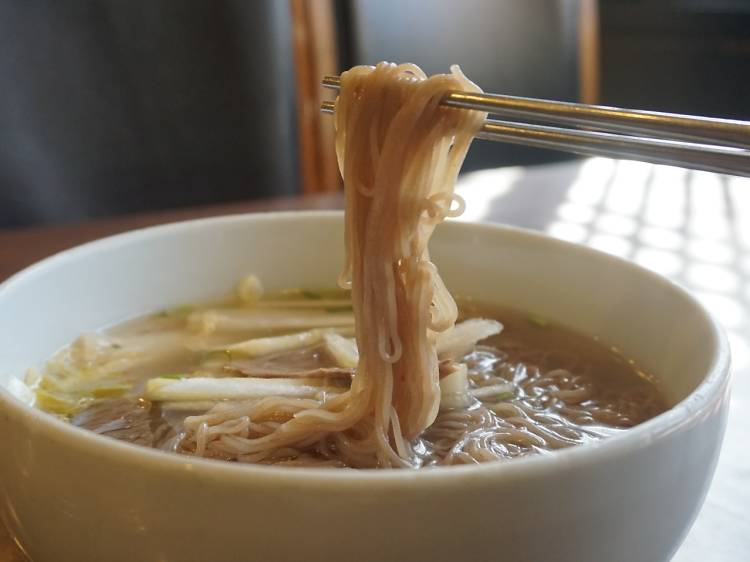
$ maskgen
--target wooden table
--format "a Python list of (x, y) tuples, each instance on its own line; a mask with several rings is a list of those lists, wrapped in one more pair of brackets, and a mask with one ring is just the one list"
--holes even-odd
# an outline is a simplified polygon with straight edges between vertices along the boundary
[(157, 212), (133, 215), (74, 224), (0, 230), (0, 281), (13, 273), (45, 257), (60, 251), (92, 240), (126, 231), (165, 223), (212, 216), (257, 212), (321, 209), (343, 209), (343, 197), (339, 192), (305, 197), (283, 198)]
[[(554, 236), (589, 245), (635, 261), (669, 276), (695, 292), (726, 326), (733, 352), (735, 381), (727, 435), (714, 482), (697, 521), (672, 561), (677, 562), (737, 562), (750, 559), (750, 448), (745, 444), (750, 430), (750, 417), (746, 412), (750, 404), (750, 181), (630, 162), (619, 162), (603, 159), (587, 160), (529, 168), (508, 168), (467, 174), (460, 182), (459, 191), (468, 202), (464, 220), (489, 220), (545, 231)], [(163, 212), (96, 221), (81, 224), (0, 231), (0, 280), (25, 266), (55, 252), (100, 237), (140, 227), (198, 217), (238, 213), (298, 209), (341, 209), (343, 201), (340, 193)], [(25, 560), (0, 525), (0, 562)]]

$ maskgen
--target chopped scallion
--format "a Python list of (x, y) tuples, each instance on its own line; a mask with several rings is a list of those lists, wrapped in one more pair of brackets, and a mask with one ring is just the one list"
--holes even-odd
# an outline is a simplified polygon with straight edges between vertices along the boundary
[(527, 318), (528, 322), (533, 325), (539, 327), (547, 327), (549, 323), (548, 320), (540, 316), (534, 315), (529, 315)]
[(185, 304), (163, 310), (154, 315), (160, 318), (168, 318), (173, 319), (186, 317), (195, 310), (195, 307), (192, 305)]

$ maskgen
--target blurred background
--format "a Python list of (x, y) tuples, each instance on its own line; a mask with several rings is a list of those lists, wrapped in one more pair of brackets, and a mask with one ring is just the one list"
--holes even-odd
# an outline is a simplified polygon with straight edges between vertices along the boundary
[[(509, 94), (727, 117), (750, 118), (750, 3), (746, 0), (464, 0), (460, 2), (441, 0), (193, 0), (148, 2), (27, 0), (0, 2), (0, 227), (67, 222), (126, 213), (340, 189), (333, 153), (331, 121), (316, 109), (326, 93), (318, 85), (322, 75), (384, 60), (416, 62), (429, 73), (446, 71), (455, 62), (485, 90)], [(560, 161), (572, 156), (545, 150), (478, 142), (472, 149), (463, 171)]]

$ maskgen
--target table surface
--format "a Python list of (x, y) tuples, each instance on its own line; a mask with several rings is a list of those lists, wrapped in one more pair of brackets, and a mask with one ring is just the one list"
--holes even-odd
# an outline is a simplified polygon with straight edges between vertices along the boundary
[[(750, 431), (750, 417), (741, 414), (750, 407), (750, 180), (634, 162), (597, 158), (526, 168), (516, 167), (474, 172), (461, 177), (457, 190), (467, 201), (467, 210), (461, 220), (498, 222), (543, 231), (550, 235), (591, 246), (637, 262), (679, 282), (701, 299), (726, 327), (733, 353), (734, 386), (726, 436), (716, 474), (704, 506), (673, 562), (734, 562), (747, 559), (750, 552), (750, 449), (746, 445), (746, 436)], [(131, 229), (192, 218), (237, 213), (305, 209), (341, 209), (344, 199), (337, 193), (144, 214), (69, 225), (0, 230), (0, 280), (47, 255), (87, 241)], [(25, 559), (0, 524), (0, 562), (19, 562)]]

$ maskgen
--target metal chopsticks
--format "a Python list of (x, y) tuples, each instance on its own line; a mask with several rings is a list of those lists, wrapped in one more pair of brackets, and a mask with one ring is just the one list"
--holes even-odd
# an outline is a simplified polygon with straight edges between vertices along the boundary
[[(487, 119), (476, 138), (554, 149), (586, 155), (631, 159), (654, 163), (750, 177), (750, 122), (627, 109), (490, 94), (450, 92), (443, 102), (446, 106), (486, 111), (509, 119), (527, 119), (583, 128), (587, 130), (501, 120)], [(341, 86), (339, 76), (326, 76), (322, 82), (324, 86), (337, 89)], [(333, 112), (334, 102), (324, 102), (320, 108), (325, 112)]]

